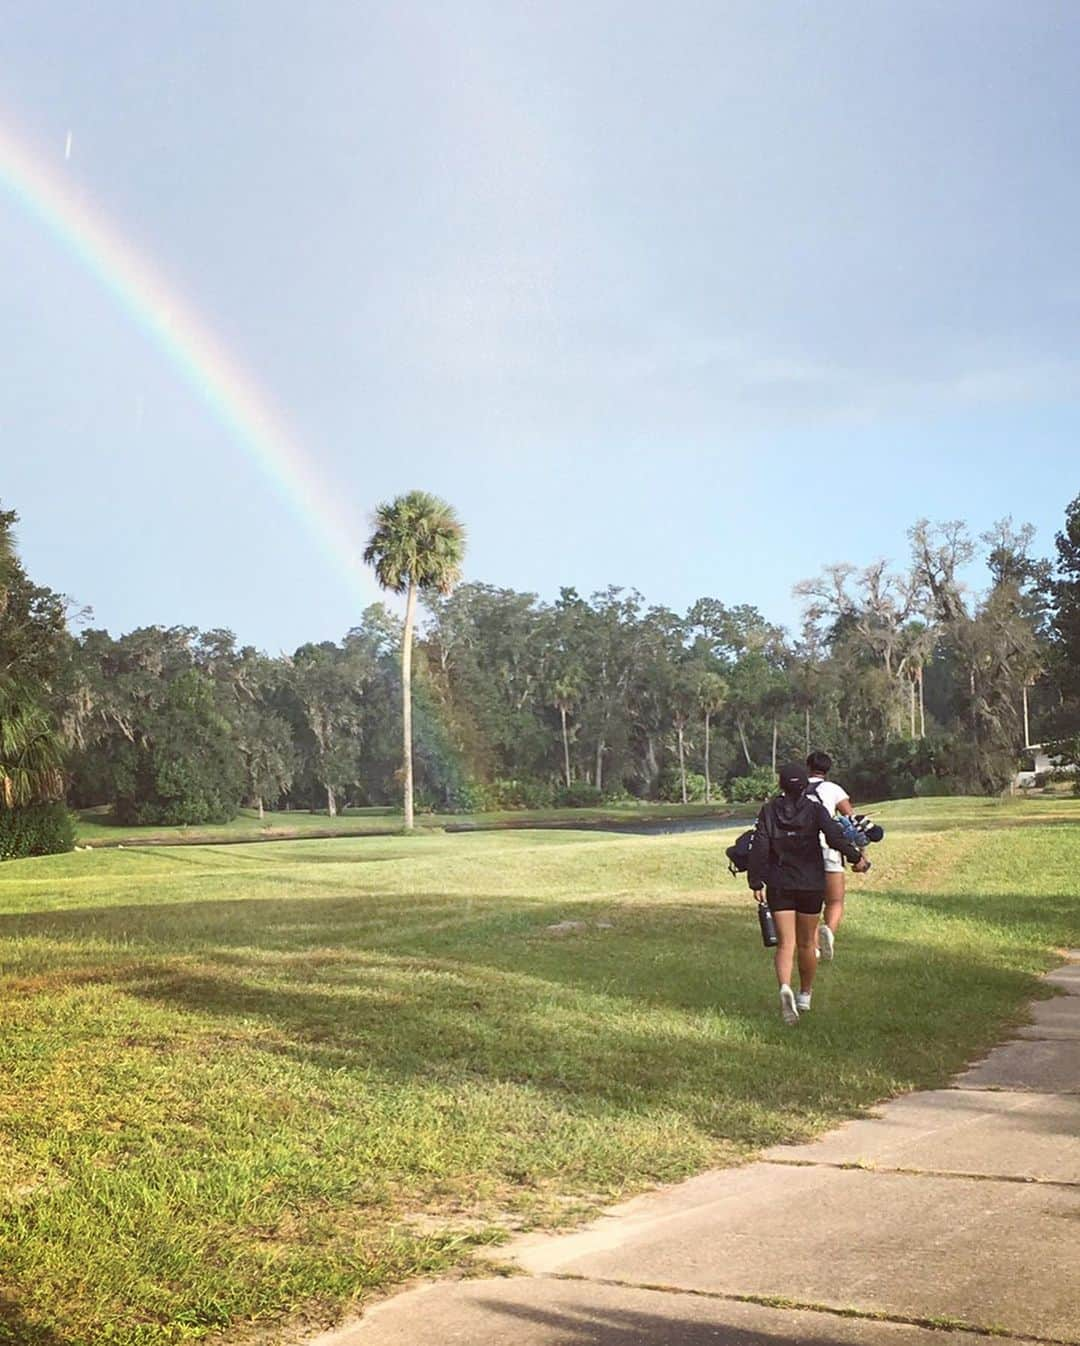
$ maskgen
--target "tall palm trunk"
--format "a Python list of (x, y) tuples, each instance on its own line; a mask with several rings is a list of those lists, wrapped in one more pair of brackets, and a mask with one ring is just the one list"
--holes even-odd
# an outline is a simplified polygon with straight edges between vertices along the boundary
[(262, 796), (257, 796), (257, 802), (258, 814), (260, 821), (264, 820), (264, 805)]
[(811, 749), (811, 714), (809, 704), (804, 708), (805, 726), (805, 743), (807, 756), (809, 756)]
[(737, 729), (745, 759), (748, 767), (753, 769), (754, 765), (749, 750), (743, 724), (741, 718), (737, 717), (736, 722)]
[(924, 673), (921, 665), (918, 671), (918, 695), (920, 726), (920, 739), (924, 739), (926, 735), (924, 696)]
[(403, 719), (404, 826), (407, 831), (414, 828), (411, 682), (412, 660), (412, 641), (417, 595), (416, 582), (410, 578), (404, 623), (401, 661), (402, 677)]
[(335, 789), (332, 785), (326, 784), (326, 789), (328, 816), (333, 818), (337, 816), (337, 809)]
[(772, 728), (772, 741), (771, 764), (774, 774), (777, 770), (778, 738), (778, 722), (774, 717)]
[(560, 705), (564, 762), (565, 783), (567, 788), (571, 787), (572, 782), (567, 723), (567, 712), (565, 706)]
[(705, 799), (707, 803), (711, 803), (710, 747), (711, 714), (707, 711), (704, 717), (704, 764), (705, 786)]
[(913, 742), (916, 737), (916, 683), (914, 677), (910, 683), (910, 735)]
[(685, 806), (688, 802), (684, 746), (684, 729), (681, 720), (677, 726), (677, 736), (682, 802)]
[(596, 755), (595, 785), (598, 790), (602, 790), (603, 755), (606, 749), (606, 744), (602, 738), (597, 742)]

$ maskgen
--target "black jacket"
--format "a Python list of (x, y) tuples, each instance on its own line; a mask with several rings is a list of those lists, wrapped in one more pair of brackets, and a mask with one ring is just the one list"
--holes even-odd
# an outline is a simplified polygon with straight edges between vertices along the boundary
[(766, 802), (758, 816), (747, 871), (749, 887), (756, 891), (766, 884), (769, 888), (821, 892), (825, 884), (824, 860), (819, 834), (824, 833), (829, 846), (855, 864), (861, 857), (861, 851), (846, 838), (845, 833), (815, 796), (804, 794), (795, 798), (783, 794)]

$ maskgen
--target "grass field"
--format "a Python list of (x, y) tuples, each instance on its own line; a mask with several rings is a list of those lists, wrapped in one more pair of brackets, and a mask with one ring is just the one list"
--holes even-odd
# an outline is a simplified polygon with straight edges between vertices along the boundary
[[(78, 844), (100, 846), (192, 843), (207, 844), (252, 840), (297, 839), (325, 833), (341, 836), (393, 835), (402, 831), (402, 812), (398, 809), (376, 807), (347, 810), (332, 818), (325, 814), (301, 811), (266, 813), (261, 820), (254, 810), (244, 809), (234, 820), (221, 825), (128, 827), (112, 822), (107, 808), (81, 810), (77, 819)], [(724, 804), (675, 805), (637, 802), (596, 808), (524, 810), (470, 814), (416, 814), (416, 827), (422, 830), (440, 830), (470, 826), (489, 827), (647, 821), (714, 816), (733, 810)], [(753, 806), (740, 806), (739, 813), (751, 810)]]
[[(746, 890), (725, 873), (722, 832), (655, 837), (565, 832), (520, 832), (90, 852), (0, 866), (0, 1041), (5, 1087), (0, 1097), (0, 1341), (27, 1346), (164, 1346), (228, 1328), (228, 1337), (325, 1322), (374, 1291), (418, 1273), (446, 1269), (514, 1225), (569, 1221), (610, 1197), (741, 1158), (776, 1140), (803, 1138), (896, 1092), (938, 1084), (1020, 1018), (1056, 948), (1079, 943), (1080, 802), (943, 800), (894, 803), (877, 811), (891, 832), (869, 877), (856, 881), (835, 964), (822, 971), (813, 1013), (792, 1030), (780, 1024), (770, 968)], [(587, 926), (559, 936), (547, 927), (565, 919)]]

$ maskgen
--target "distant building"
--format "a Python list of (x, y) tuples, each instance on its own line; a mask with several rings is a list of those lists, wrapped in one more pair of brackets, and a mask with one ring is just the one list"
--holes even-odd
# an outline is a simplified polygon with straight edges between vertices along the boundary
[(1052, 757), (1048, 755), (1043, 745), (1027, 745), (1027, 750), (1033, 755), (1034, 769), (1019, 771), (1014, 778), (1014, 788), (1029, 788), (1035, 785), (1037, 776), (1055, 770), (1071, 773), (1077, 769), (1074, 764), (1062, 764), (1059, 756)]

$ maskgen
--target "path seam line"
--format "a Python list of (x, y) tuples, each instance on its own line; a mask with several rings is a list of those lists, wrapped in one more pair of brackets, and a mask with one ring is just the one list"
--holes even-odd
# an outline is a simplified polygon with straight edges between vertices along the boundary
[(1080, 1180), (1059, 1180), (1031, 1176), (978, 1173), (950, 1170), (939, 1170), (857, 1162), (803, 1159), (769, 1158), (760, 1162), (791, 1167), (824, 1167), (839, 1170), (965, 1180), (1047, 1186), (1074, 1190), (1080, 1186)]
[(961, 1319), (949, 1317), (933, 1318), (846, 1307), (793, 1299), (788, 1297), (704, 1290), (660, 1283), (640, 1282), (570, 1273), (546, 1273), (529, 1279), (544, 1279), (600, 1285), (613, 1288), (631, 1289), (678, 1295), (685, 1295), (719, 1301), (741, 1303), (791, 1311), (811, 1312), (860, 1321), (881, 1322), (943, 1332), (963, 1332), (984, 1337), (1043, 1346), (1076, 1346), (1075, 1342), (1062, 1338), (1028, 1334), (1017, 1335), (1006, 1329), (980, 1325)]

